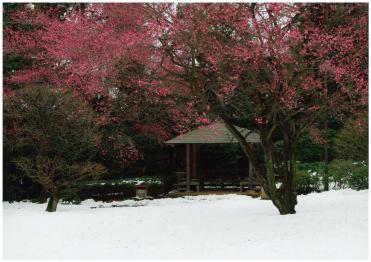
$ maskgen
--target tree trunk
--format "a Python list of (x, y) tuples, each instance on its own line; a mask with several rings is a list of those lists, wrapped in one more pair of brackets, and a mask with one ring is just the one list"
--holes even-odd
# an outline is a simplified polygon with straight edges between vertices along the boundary
[(38, 198), (37, 197), (37, 202), (40, 203), (46, 203), (48, 199), (48, 194), (43, 190), (42, 190)]
[(297, 194), (294, 190), (290, 189), (290, 185), (284, 182), (283, 182), (282, 189), (273, 188), (268, 185), (268, 187), (263, 185), (263, 187), (265, 191), (273, 203), (279, 211), (281, 215), (292, 214), (296, 214), (295, 207), (297, 204)]
[(282, 208), (280, 211), (281, 214), (296, 214), (295, 207), (297, 204), (297, 195), (295, 186), (294, 182), (294, 178), (296, 174), (296, 162), (295, 145), (290, 144), (288, 147), (287, 155), (287, 159), (288, 165), (284, 165), (288, 168), (285, 170), (285, 177), (283, 185)]
[(57, 203), (58, 205), (59, 198), (55, 196), (51, 196), (49, 199), (46, 211), (51, 212), (55, 212), (57, 208)]
[[(296, 214), (295, 208), (297, 201), (297, 194), (295, 190), (294, 181), (294, 177), (296, 170), (296, 159), (294, 151), (289, 148), (285, 150), (284, 159), (276, 159), (274, 156), (274, 148), (267, 143), (265, 143), (265, 155), (267, 174), (267, 183), (263, 184), (263, 188), (273, 203), (277, 208), (281, 215), (292, 214)], [(276, 178), (279, 172), (280, 176), (282, 185), (277, 189), (276, 182)]]
[(278, 208), (281, 215), (292, 214), (296, 214), (295, 207), (297, 203), (297, 196), (296, 192), (287, 190), (286, 190), (281, 194), (280, 195), (280, 200), (281, 206), (282, 207)]
[(324, 146), (324, 191), (328, 191), (329, 189), (329, 182), (328, 165), (328, 128), (328, 119), (326, 114), (326, 120), (325, 118), (324, 124), (325, 138), (326, 140)]
[[(265, 192), (279, 211), (281, 215), (292, 214), (296, 213), (295, 208), (297, 201), (297, 196), (293, 180), (296, 170), (295, 146), (297, 141), (295, 137), (295, 132), (289, 133), (285, 132), (285, 152), (282, 161), (286, 161), (285, 166), (286, 168), (285, 173), (285, 177), (282, 181), (282, 187), (277, 190), (276, 183), (276, 177), (275, 166), (280, 165), (280, 161), (275, 158), (275, 154), (277, 150), (272, 139), (272, 134), (260, 132), (260, 137), (265, 153), (266, 175), (256, 155), (257, 152), (252, 145), (246, 142), (245, 138), (240, 131), (237, 130), (229, 119), (216, 108), (214, 111), (217, 112), (225, 124), (227, 128), (238, 141), (246, 155), (252, 162), (258, 178)], [(213, 109), (217, 100), (218, 101), (215, 94), (211, 92), (211, 96), (214, 100), (210, 103)], [(291, 130), (294, 130), (290, 124)]]

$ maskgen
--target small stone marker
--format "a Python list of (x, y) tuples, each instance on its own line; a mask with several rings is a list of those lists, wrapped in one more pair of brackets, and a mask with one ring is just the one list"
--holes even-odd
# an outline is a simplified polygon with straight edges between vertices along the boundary
[(146, 198), (148, 193), (148, 184), (144, 182), (142, 182), (140, 183), (136, 185), (135, 184), (136, 193), (136, 197), (139, 198)]

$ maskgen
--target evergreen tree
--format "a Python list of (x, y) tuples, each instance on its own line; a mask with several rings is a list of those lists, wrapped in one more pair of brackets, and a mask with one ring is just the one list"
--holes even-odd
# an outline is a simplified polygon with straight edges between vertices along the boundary
[(47, 211), (56, 211), (58, 201), (73, 184), (80, 181), (94, 179), (106, 173), (106, 168), (92, 161), (98, 150), (100, 142), (100, 134), (95, 122), (95, 115), (85, 102), (73, 95), (47, 86), (31, 86), (20, 89), (16, 94), (6, 96), (4, 102), (4, 113), (5, 135), (4, 148), (12, 148), (11, 160), (22, 174), (42, 186), (50, 198), (48, 204)]
[(353, 160), (364, 161), (368, 162), (368, 121), (366, 113), (362, 119), (357, 120), (350, 118), (346, 123), (343, 129), (339, 132), (335, 138), (334, 146), (336, 151), (337, 158), (348, 160)]

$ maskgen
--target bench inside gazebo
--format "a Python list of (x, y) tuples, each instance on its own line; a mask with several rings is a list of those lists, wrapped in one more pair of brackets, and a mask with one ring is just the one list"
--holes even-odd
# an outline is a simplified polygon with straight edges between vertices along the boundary
[[(174, 146), (179, 145), (185, 145), (185, 170), (179, 170), (175, 171), (177, 178), (177, 191), (191, 192), (191, 188), (198, 192), (211, 186), (218, 188), (222, 188), (233, 186), (239, 186), (241, 193), (245, 187), (252, 187), (259, 186), (259, 183), (257, 179), (254, 175), (254, 169), (250, 160), (249, 161), (248, 170), (238, 170), (238, 172), (244, 172), (243, 179), (240, 178), (237, 185), (235, 181), (231, 184), (228, 179), (220, 178), (216, 180), (209, 179), (211, 175), (203, 174), (197, 174), (197, 172), (204, 172), (197, 169), (197, 148), (202, 144), (223, 144), (238, 143), (238, 142), (227, 128), (223, 122), (215, 122), (215, 123), (205, 126), (200, 127), (196, 129), (180, 135), (163, 143)], [(236, 127), (245, 137), (246, 141), (249, 143), (260, 143), (259, 135), (247, 129)], [(213, 170), (213, 173), (222, 173), (224, 170)]]

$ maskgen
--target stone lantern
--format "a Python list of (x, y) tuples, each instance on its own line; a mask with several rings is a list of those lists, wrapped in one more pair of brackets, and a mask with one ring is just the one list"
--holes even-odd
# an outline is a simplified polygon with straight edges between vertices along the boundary
[(148, 184), (144, 182), (142, 182), (135, 185), (136, 195), (137, 198), (146, 198), (148, 194)]

